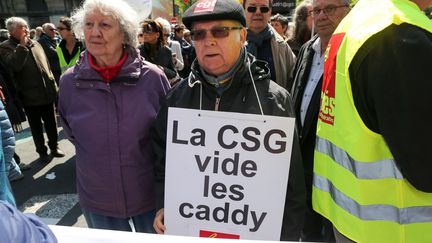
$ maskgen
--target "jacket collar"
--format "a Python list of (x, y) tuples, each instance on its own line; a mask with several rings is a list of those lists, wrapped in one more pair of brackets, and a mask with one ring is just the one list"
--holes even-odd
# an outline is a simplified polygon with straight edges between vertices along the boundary
[[(12, 36), (10, 36), (9, 39), (12, 43), (17, 45), (20, 44), (20, 40), (17, 39)], [(31, 39), (30, 38), (26, 46), (30, 47), (34, 45), (34, 41)]]
[[(136, 82), (139, 78), (141, 74), (141, 64), (143, 61), (138, 51), (134, 48), (130, 47), (126, 47), (127, 57), (125, 62), (118, 75), (111, 82), (121, 81), (125, 80), (129, 82), (134, 81)], [(81, 55), (73, 71), (75, 75), (75, 78), (83, 80), (94, 81), (99, 81), (103, 82), (102, 78), (90, 65), (88, 59), (89, 52), (86, 49)]]
[[(252, 55), (246, 52), (245, 53), (246, 57), (244, 62), (239, 69), (239, 71), (234, 75), (233, 80), (233, 84), (239, 82), (246, 84), (251, 83), (252, 79), (251, 80), (251, 75), (255, 82), (267, 79), (270, 79), (270, 70), (268, 67), (266, 62), (258, 60)], [(214, 87), (206, 82), (200, 72), (200, 67), (197, 59), (191, 64), (191, 72), (188, 78), (188, 85), (192, 88), (195, 84), (200, 83), (205, 86)]]

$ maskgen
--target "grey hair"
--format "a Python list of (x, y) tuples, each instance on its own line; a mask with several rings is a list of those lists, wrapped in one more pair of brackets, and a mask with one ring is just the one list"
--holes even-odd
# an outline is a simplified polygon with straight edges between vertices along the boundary
[(49, 27), (56, 29), (55, 25), (51, 23), (44, 23), (42, 26), (43, 31), (46, 32)]
[(171, 32), (171, 24), (168, 22), (169, 21), (161, 17), (159, 17), (154, 20), (159, 23), (162, 27), (164, 32), (172, 33)]
[(22, 26), (28, 26), (27, 22), (22, 18), (18, 17), (11, 17), (7, 19), (6, 18), (5, 23), (6, 27), (9, 32), (10, 33), (14, 32), (17, 27)]
[(292, 28), (289, 28), (289, 40), (292, 41), (297, 42), (301, 45), (303, 45), (309, 38), (311, 34), (311, 30), (308, 28), (307, 23), (307, 19), (309, 15), (308, 8), (308, 6), (312, 6), (314, 1), (310, 0), (303, 0), (295, 9), (293, 15), (293, 24)]
[(130, 46), (135, 47), (139, 44), (137, 38), (139, 26), (138, 16), (135, 10), (130, 7), (129, 4), (122, 0), (85, 0), (81, 6), (73, 13), (72, 17), (72, 28), (74, 33), (78, 36), (83, 36), (86, 20), (87, 17), (95, 12), (100, 12), (102, 15), (111, 17), (120, 23), (120, 28), (124, 34), (124, 38), (123, 43)]

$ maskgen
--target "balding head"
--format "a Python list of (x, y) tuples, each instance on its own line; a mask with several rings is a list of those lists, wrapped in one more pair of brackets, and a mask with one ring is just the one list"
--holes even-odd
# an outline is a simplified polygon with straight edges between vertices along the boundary
[(56, 29), (54, 24), (50, 23), (46, 23), (42, 25), (43, 32), (47, 35), (52, 39), (54, 39), (54, 38), (56, 34)]

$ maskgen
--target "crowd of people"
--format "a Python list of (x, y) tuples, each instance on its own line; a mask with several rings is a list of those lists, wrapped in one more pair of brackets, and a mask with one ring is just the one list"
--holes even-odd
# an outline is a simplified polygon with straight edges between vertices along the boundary
[[(6, 20), (6, 31), (0, 31), (0, 36), (6, 36), (0, 47), (0, 129), (2, 136), (0, 150), (0, 199), (13, 207), (15, 203), (9, 182), (22, 178), (23, 166), (19, 167), (19, 156), (14, 153), (14, 132), (20, 132), (20, 123), (27, 117), (40, 162), (48, 163), (52, 157), (65, 156), (58, 146), (57, 113), (67, 137), (75, 147), (77, 186), (80, 205), (88, 226), (92, 228), (163, 234), (166, 229), (164, 222), (164, 191), (168, 109), (173, 107), (297, 118), (291, 157), (286, 159), (290, 166), (280, 239), (293, 241), (334, 242), (427, 242), (432, 240), (427, 232), (432, 229), (432, 182), (430, 157), (427, 153), (432, 132), (427, 119), (431, 97), (427, 93), (431, 85), (428, 70), (432, 53), (432, 23), (422, 11), (432, 4), (432, 0), (361, 0), (353, 7), (350, 0), (303, 0), (294, 11), (292, 22), (280, 14), (272, 15), (272, 0), (244, 0), (241, 5), (235, 0), (199, 0), (182, 14), (182, 24), (172, 26), (164, 18), (148, 19), (140, 22), (134, 9), (122, 0), (85, 0), (70, 18), (62, 17), (57, 25), (46, 23), (32, 37), (26, 21), (18, 16)], [(48, 137), (47, 149), (43, 135), (43, 125)], [(421, 132), (413, 132), (413, 128), (420, 128)]]

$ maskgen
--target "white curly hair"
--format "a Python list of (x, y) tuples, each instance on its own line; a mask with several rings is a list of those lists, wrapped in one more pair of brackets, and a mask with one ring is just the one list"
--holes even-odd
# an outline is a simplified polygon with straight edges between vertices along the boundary
[(122, 0), (85, 0), (81, 6), (72, 14), (72, 28), (74, 32), (77, 36), (83, 36), (84, 31), (85, 23), (87, 16), (95, 12), (96, 11), (102, 14), (102, 15), (111, 17), (120, 23), (120, 27), (124, 34), (123, 44), (135, 47), (138, 45), (137, 34), (138, 36), (139, 23), (138, 16), (135, 10), (126, 2)]

